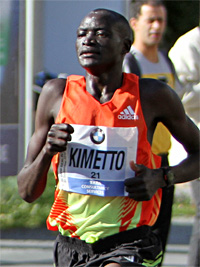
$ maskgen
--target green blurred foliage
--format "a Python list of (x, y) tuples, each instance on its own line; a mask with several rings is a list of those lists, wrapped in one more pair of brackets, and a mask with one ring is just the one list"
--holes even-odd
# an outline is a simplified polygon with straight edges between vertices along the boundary
[(46, 188), (43, 194), (39, 199), (32, 203), (28, 203), (21, 199), (18, 193), (17, 182), (17, 178), (13, 176), (14, 177), (8, 177), (0, 179), (0, 187), (1, 191), (0, 198), (0, 229), (18, 228), (22, 227), (29, 228), (33, 228), (43, 226), (46, 224), (46, 219), (48, 215), (54, 199), (55, 181), (52, 172), (50, 172), (48, 179)]
[(182, 192), (177, 195), (176, 193), (172, 209), (172, 216), (175, 217), (179, 217), (183, 216), (187, 217), (191, 217), (195, 216), (196, 212), (196, 207), (193, 200), (192, 199), (189, 195), (183, 192)]

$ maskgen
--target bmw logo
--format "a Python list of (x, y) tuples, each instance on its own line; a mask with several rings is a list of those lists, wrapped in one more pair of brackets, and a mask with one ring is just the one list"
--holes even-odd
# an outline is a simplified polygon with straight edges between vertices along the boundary
[(91, 133), (90, 134), (91, 141), (95, 144), (101, 144), (105, 139), (105, 135), (102, 129), (101, 129), (97, 127), (98, 128), (93, 129)]

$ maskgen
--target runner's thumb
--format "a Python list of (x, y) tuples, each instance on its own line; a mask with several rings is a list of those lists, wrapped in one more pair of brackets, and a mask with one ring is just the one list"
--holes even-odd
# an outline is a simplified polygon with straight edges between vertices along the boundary
[(140, 172), (143, 168), (143, 166), (141, 165), (136, 164), (134, 161), (130, 161), (130, 167), (136, 174)]

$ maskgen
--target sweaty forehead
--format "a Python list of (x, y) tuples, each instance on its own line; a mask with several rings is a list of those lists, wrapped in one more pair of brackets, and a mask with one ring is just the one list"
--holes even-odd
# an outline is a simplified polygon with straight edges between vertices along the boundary
[(105, 14), (101, 12), (92, 12), (86, 16), (81, 22), (79, 28), (106, 28), (114, 26), (114, 22), (112, 17), (107, 14)]

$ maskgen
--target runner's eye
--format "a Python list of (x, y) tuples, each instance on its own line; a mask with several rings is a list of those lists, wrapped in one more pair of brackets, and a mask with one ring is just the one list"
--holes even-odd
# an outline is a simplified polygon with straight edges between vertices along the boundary
[(96, 33), (97, 36), (103, 37), (107, 37), (108, 35), (108, 33), (102, 30), (98, 30)]
[(86, 35), (86, 31), (82, 30), (79, 30), (77, 33), (77, 37), (82, 37)]

